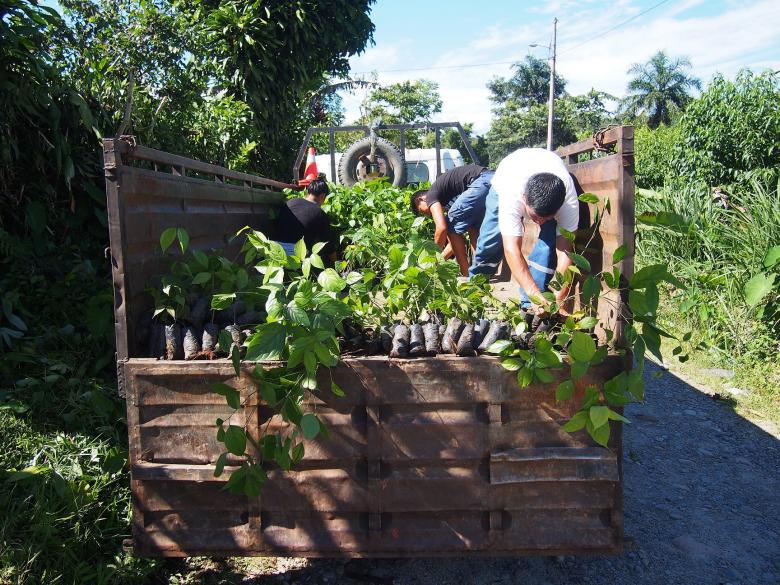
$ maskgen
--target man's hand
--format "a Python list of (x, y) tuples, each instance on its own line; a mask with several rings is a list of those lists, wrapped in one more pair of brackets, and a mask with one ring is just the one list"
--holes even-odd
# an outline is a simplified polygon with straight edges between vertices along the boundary
[(502, 236), (505, 258), (512, 273), (514, 279), (523, 289), (529, 298), (534, 297), (538, 297), (542, 299), (542, 293), (534, 281), (529, 269), (526, 261), (522, 254), (522, 236)]
[[(563, 236), (557, 236), (556, 241), (556, 256), (557, 260), (556, 271), (563, 275), (573, 263), (569, 253), (573, 251), (573, 246), (571, 242)], [(568, 314), (568, 310), (564, 307), (568, 304), (568, 297), (571, 286), (570, 284), (564, 284), (559, 291), (555, 292), (555, 299), (560, 308), (561, 314)]]

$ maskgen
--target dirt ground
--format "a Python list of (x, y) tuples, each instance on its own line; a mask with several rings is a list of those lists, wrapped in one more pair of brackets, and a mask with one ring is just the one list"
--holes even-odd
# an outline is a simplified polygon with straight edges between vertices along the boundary
[(631, 539), (624, 554), (608, 557), (549, 557), (482, 559), (313, 560), (281, 558), (259, 559), (232, 559), (226, 562), (188, 561), (177, 583), (312, 584), (448, 585), (487, 584), (559, 585), (570, 584), (639, 585), (643, 584), (748, 585), (780, 585), (780, 438), (736, 414), (727, 403), (712, 398), (675, 375), (652, 365), (648, 371), (646, 404), (628, 406), (627, 415), (633, 422), (624, 430), (625, 512), (625, 533)]

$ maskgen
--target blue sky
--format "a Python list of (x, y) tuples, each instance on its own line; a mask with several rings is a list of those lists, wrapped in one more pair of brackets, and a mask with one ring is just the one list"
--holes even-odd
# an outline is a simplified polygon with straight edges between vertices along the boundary
[[(378, 0), (370, 13), (375, 26), (375, 45), (350, 61), (353, 75), (369, 76), (374, 71), (380, 84), (388, 84), (408, 79), (427, 78), (438, 82), (445, 107), (435, 120), (473, 122), (478, 134), (488, 130), (491, 115), (486, 82), (495, 76), (510, 76), (510, 62), (521, 60), (529, 53), (547, 59), (554, 17), (558, 17), (558, 72), (568, 81), (567, 90), (576, 95), (594, 88), (623, 97), (628, 77), (626, 70), (634, 63), (647, 61), (657, 50), (664, 49), (672, 57), (686, 56), (692, 63), (691, 72), (706, 84), (717, 71), (732, 78), (742, 66), (755, 70), (780, 69), (780, 0), (559, 0), (533, 1), (488, 0), (481, 2), (458, 0)], [(366, 90), (358, 90), (354, 95), (343, 95), (349, 122), (356, 118)], [(533, 42), (542, 46), (531, 49)]]

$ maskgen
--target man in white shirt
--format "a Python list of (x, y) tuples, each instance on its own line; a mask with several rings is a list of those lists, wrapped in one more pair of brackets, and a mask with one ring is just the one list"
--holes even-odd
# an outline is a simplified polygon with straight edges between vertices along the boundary
[[(500, 162), (492, 181), (492, 187), (498, 194), (498, 225), (503, 245), (504, 255), (514, 278), (521, 287), (521, 301), (527, 305), (530, 297), (543, 303), (537, 310), (542, 310), (547, 303), (541, 296), (555, 272), (564, 273), (573, 262), (567, 253), (572, 251), (572, 244), (561, 235), (560, 227), (572, 233), (577, 230), (579, 219), (579, 202), (573, 180), (561, 159), (553, 152), (536, 148), (524, 148), (511, 153)], [(527, 218), (541, 226), (539, 238), (527, 261), (522, 253), (522, 245), (524, 233), (523, 218)], [(554, 293), (559, 306), (568, 294), (568, 286)]]

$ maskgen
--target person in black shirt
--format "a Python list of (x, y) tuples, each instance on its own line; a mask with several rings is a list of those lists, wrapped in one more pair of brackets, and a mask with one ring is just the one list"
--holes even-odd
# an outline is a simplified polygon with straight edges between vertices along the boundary
[(460, 267), (463, 276), (470, 275), (464, 235), (468, 231), (472, 249), (478, 240), (479, 230), (485, 215), (485, 201), (491, 186), (493, 172), (482, 166), (473, 164), (456, 167), (447, 171), (437, 178), (429, 189), (412, 193), (411, 204), (414, 213), (431, 216), (435, 224), (435, 242), (447, 255), (451, 249)]
[(303, 238), (309, 251), (317, 242), (325, 242), (326, 246), (319, 252), (323, 257), (335, 261), (337, 242), (337, 235), (330, 222), (330, 218), (321, 208), (329, 193), (328, 185), (324, 180), (319, 178), (312, 181), (307, 187), (306, 197), (290, 199), (281, 209), (277, 224), (278, 240), (288, 254), (291, 254), (295, 243)]

